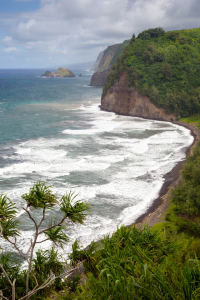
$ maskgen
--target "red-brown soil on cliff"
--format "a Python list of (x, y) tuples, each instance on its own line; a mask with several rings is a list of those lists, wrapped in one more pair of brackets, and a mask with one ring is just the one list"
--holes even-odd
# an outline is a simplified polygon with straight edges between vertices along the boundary
[(137, 90), (132, 88), (128, 86), (127, 81), (126, 74), (123, 74), (117, 82), (107, 91), (106, 96), (102, 99), (100, 109), (113, 112), (120, 114), (143, 118), (160, 120), (167, 121), (175, 121), (175, 116), (166, 114), (163, 109), (158, 108), (152, 103), (148, 97), (138, 94)]

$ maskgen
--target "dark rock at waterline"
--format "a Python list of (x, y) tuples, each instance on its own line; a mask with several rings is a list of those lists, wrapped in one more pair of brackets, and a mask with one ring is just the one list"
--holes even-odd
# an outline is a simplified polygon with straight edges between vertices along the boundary
[(110, 69), (102, 72), (95, 72), (92, 76), (90, 84), (90, 86), (104, 86), (106, 82), (109, 72), (110, 74)]

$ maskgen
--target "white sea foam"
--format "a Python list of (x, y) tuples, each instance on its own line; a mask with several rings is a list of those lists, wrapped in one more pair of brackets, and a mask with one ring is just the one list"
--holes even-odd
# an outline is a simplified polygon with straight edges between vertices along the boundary
[[(151, 203), (156, 198), (163, 183), (163, 176), (171, 170), (177, 162), (185, 158), (184, 148), (190, 145), (193, 140), (189, 130), (174, 124), (116, 115), (112, 113), (101, 111), (96, 103), (76, 108), (76, 113), (82, 117), (87, 118), (87, 128), (81, 126), (86, 123), (85, 121), (73, 129), (65, 128), (60, 135), (24, 141), (13, 147), (14, 153), (5, 156), (9, 163), (0, 169), (1, 178), (16, 182), (7, 194), (13, 201), (18, 201), (19, 215), (24, 214), (24, 200), (20, 198), (20, 194), (27, 193), (33, 182), (39, 179), (47, 180), (54, 184), (53, 190), (60, 196), (70, 189), (78, 193), (81, 197), (94, 206), (94, 212), (86, 219), (86, 226), (69, 225), (68, 232), (72, 242), (77, 238), (81, 241), (82, 245), (86, 246), (92, 239), (97, 239), (108, 233), (114, 231), (119, 224), (131, 224), (141, 213), (145, 212)], [(22, 248), (27, 249), (27, 241), (33, 234), (32, 230), (26, 229), (19, 241)], [(70, 251), (70, 243), (64, 251)], [(48, 242), (45, 247), (49, 247)]]

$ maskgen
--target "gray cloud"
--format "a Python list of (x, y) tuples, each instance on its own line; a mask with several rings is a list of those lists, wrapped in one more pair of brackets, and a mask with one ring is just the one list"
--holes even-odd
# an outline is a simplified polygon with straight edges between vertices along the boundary
[[(41, 0), (41, 6), (38, 10), (18, 13), (0, 15), (0, 30), (7, 31), (1, 42), (2, 49), (11, 49), (3, 51), (8, 58), (11, 54), (21, 59), (23, 53), (29, 64), (32, 58), (35, 66), (41, 66), (41, 58), (43, 58), (43, 65), (47, 66), (49, 60), (59, 64), (63, 61), (70, 63), (95, 60), (99, 52), (103, 50), (109, 45), (121, 42), (126, 39), (131, 38), (133, 32), (136, 34), (146, 29), (160, 26), (167, 30), (200, 27), (200, 9), (199, 0), (123, 0), (75, 0), (71, 1), (61, 0)], [(17, 1), (29, 1), (27, 0), (14, 0)], [(14, 49), (21, 50), (16, 52)]]

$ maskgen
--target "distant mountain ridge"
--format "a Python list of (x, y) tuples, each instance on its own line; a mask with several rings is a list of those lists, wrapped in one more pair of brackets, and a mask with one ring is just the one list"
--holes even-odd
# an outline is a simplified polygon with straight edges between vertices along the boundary
[(118, 56), (122, 53), (125, 46), (129, 44), (130, 40), (125, 40), (123, 43), (119, 44), (112, 45), (107, 47), (107, 49), (101, 52), (98, 57), (93, 68), (94, 71), (96, 71), (92, 76), (90, 85), (93, 86), (103, 86), (105, 83), (112, 66), (116, 63)]
[(101, 61), (101, 59), (105, 51), (105, 50), (101, 52), (100, 52), (95, 63), (94, 64), (93, 69), (92, 67), (91, 71), (96, 72), (97, 72), (99, 65)]

